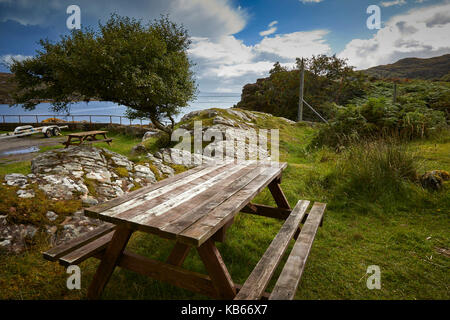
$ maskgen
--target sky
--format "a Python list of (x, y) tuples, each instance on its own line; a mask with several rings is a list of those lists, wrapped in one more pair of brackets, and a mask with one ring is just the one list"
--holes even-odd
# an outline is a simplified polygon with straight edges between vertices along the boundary
[[(194, 68), (200, 92), (240, 93), (244, 84), (254, 82), (259, 78), (267, 76), (274, 63), (278, 61), (284, 66), (293, 67), (296, 57), (308, 57), (321, 54), (335, 54), (340, 58), (348, 59), (348, 63), (358, 69), (365, 69), (376, 65), (392, 63), (402, 58), (411, 57), (426, 58), (450, 53), (450, 0), (254, 0), (52, 0), (0, 0), (0, 72), (8, 72), (7, 64), (13, 59), (25, 59), (33, 56), (39, 48), (38, 41), (45, 38), (55, 41), (70, 31), (66, 25), (68, 5), (79, 5), (82, 27), (96, 27), (99, 21), (104, 22), (112, 12), (148, 21), (169, 13), (171, 20), (184, 25), (188, 29), (192, 42), (188, 54), (195, 64)], [(378, 5), (381, 23), (379, 29), (368, 28), (367, 21), (374, 12), (366, 10), (372, 5)]]

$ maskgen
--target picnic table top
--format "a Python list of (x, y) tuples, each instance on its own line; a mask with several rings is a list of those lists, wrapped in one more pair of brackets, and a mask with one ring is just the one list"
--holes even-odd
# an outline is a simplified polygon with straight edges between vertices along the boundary
[(124, 225), (133, 229), (147, 232), (195, 246), (200, 246), (212, 236), (231, 219), (271, 182), (278, 177), (286, 167), (286, 163), (254, 161), (226, 162), (215, 165), (203, 165), (137, 190), (126, 195), (86, 209), (85, 215), (120, 225)]
[(87, 132), (83, 132), (71, 133), (67, 135), (69, 136), (80, 137), (92, 135), (101, 134), (107, 133), (109, 131), (85, 131)]

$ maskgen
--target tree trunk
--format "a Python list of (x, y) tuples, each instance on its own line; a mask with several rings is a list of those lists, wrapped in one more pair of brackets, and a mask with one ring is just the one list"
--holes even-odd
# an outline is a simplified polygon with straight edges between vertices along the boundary
[(156, 117), (152, 116), (151, 116), (149, 117), (154, 126), (160, 130), (167, 133), (170, 137), (171, 136), (173, 129), (173, 124), (172, 127), (166, 126), (163, 125)]

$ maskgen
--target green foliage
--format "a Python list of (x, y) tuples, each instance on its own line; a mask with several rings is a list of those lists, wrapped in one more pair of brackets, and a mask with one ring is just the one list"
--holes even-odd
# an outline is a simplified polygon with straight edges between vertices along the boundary
[(409, 182), (418, 182), (418, 175), (419, 163), (415, 155), (407, 150), (405, 145), (379, 140), (372, 142), (364, 142), (352, 145), (346, 150), (338, 162), (338, 164), (329, 178), (334, 179), (337, 186), (336, 194), (342, 195), (343, 194), (352, 199), (369, 199), (374, 201), (383, 197), (403, 197), (407, 191)]
[(163, 118), (171, 118), (194, 97), (196, 88), (187, 51), (190, 41), (186, 30), (164, 17), (147, 25), (137, 20), (113, 14), (104, 25), (100, 24), (98, 33), (90, 29), (73, 30), (71, 34), (63, 37), (56, 44), (46, 40), (39, 41), (42, 49), (37, 52), (37, 56), (23, 61), (15, 61), (11, 68), (19, 89), (13, 94), (16, 104), (23, 104), (26, 109), (33, 109), (40, 100), (52, 99), (54, 111), (65, 110), (75, 99), (88, 101), (92, 98), (118, 103), (128, 107), (128, 116), (149, 118), (155, 126), (167, 132), (172, 131), (160, 123)]
[[(350, 99), (364, 94), (365, 76), (358, 72), (353, 71), (353, 67), (348, 66), (345, 60), (339, 59), (335, 56), (318, 55), (305, 60), (304, 99), (326, 118), (334, 117), (334, 104), (345, 104)], [(260, 79), (254, 84), (247, 84), (243, 89), (241, 101), (237, 104), (239, 108), (270, 113), (274, 115), (296, 120), (299, 98), (300, 61), (298, 58), (296, 69), (291, 70), (281, 67), (279, 63), (275, 64), (268, 78)], [(317, 120), (317, 116), (313, 114), (309, 108), (304, 106), (304, 120)]]
[(314, 140), (314, 144), (319, 145), (339, 146), (348, 144), (353, 141), (364, 139), (369, 139), (394, 136), (403, 139), (408, 139), (421, 138), (430, 136), (446, 127), (446, 119), (443, 112), (429, 108), (422, 104), (418, 101), (414, 103), (394, 104), (389, 100), (383, 98), (369, 98), (363, 105), (348, 105), (337, 109), (335, 118), (326, 125), (321, 128)]

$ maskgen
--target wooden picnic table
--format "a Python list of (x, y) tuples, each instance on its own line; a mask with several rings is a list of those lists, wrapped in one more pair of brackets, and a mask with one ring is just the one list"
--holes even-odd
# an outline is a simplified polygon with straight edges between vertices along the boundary
[[(65, 149), (71, 145), (80, 145), (86, 142), (90, 143), (99, 142), (107, 142), (109, 146), (112, 141), (112, 139), (111, 138), (107, 138), (106, 133), (109, 131), (86, 131), (88, 132), (84, 132), (72, 133), (67, 135), (68, 139), (64, 142), (61, 142), (65, 145)], [(103, 137), (102, 139), (98, 139), (96, 135), (99, 135)]]
[[(175, 285), (186, 289), (213, 297), (231, 299), (236, 296), (237, 289), (216, 246), (214, 241), (224, 241), (227, 228), (232, 224), (236, 214), (245, 208), (249, 210), (261, 210), (260, 215), (275, 216), (291, 211), (289, 204), (280, 187), (281, 175), (287, 163), (246, 161), (242, 163), (228, 162), (213, 166), (203, 165), (135, 191), (122, 197), (85, 209), (85, 215), (115, 224), (115, 230), (109, 238), (110, 242), (101, 258), (101, 262), (91, 283), (88, 292), (88, 298), (94, 299), (100, 296), (116, 265)], [(142, 231), (175, 241), (175, 245), (166, 263), (140, 256), (124, 249), (134, 231)], [(209, 276), (190, 271), (181, 267), (191, 247), (196, 248)], [(268, 186), (280, 209), (252, 204), (247, 208), (251, 200)]]

